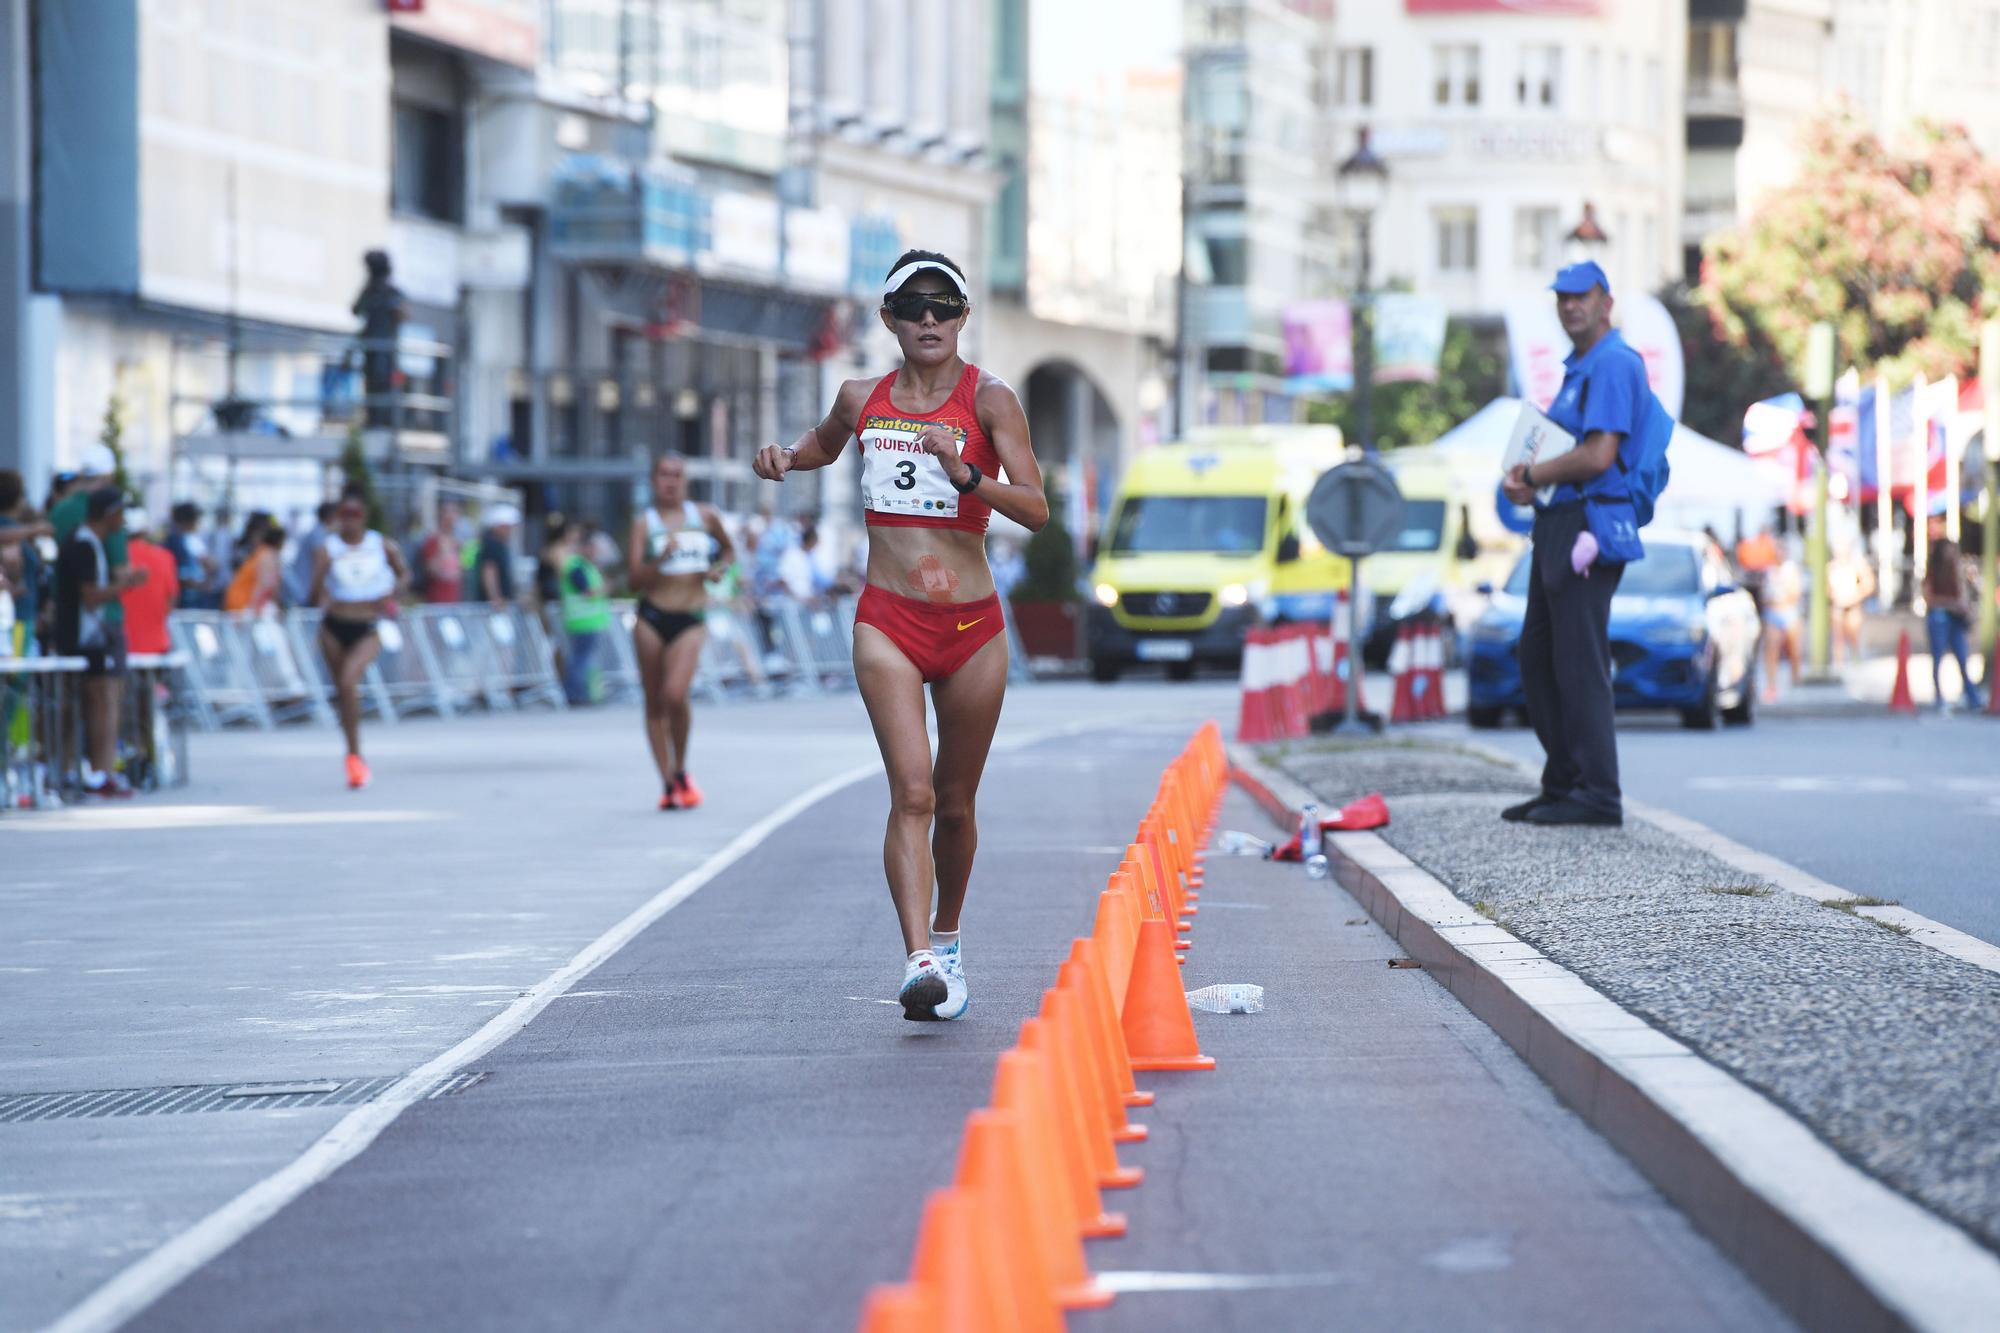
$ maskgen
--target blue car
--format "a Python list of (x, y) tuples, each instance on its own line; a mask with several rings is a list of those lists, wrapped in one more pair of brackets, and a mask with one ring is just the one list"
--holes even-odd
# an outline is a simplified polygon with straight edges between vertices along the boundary
[[(1610, 633), (1616, 708), (1677, 710), (1687, 728), (1712, 730), (1721, 722), (1749, 724), (1754, 709), (1760, 623), (1754, 600), (1737, 584), (1722, 550), (1704, 534), (1645, 531), (1645, 557), (1627, 567), (1611, 606)], [(1531, 552), (1522, 556), (1503, 589), (1490, 592), (1490, 604), (1471, 630), (1468, 655), (1468, 721), (1475, 727), (1499, 727), (1511, 710), (1526, 714), (1517, 650), (1527, 601)]]

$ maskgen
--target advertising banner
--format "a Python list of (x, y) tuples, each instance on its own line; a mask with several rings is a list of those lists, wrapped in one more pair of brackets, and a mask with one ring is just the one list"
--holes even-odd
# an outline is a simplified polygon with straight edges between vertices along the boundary
[(1436, 382), (1446, 329), (1447, 315), (1445, 304), (1433, 298), (1403, 293), (1386, 293), (1374, 298), (1373, 315), (1374, 378), (1379, 382)]
[(1285, 311), (1282, 322), (1285, 351), (1286, 388), (1290, 392), (1346, 391), (1354, 387), (1351, 310), (1345, 300), (1316, 300), (1296, 303)]

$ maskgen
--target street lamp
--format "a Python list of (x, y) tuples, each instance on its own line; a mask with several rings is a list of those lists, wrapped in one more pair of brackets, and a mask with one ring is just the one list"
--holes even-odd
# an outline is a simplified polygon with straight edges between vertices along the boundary
[(1355, 435), (1364, 449), (1372, 449), (1372, 320), (1370, 316), (1370, 293), (1372, 254), (1371, 234), (1373, 217), (1385, 199), (1389, 168), (1370, 146), (1370, 131), (1364, 126), (1359, 128), (1357, 147), (1336, 169), (1336, 194), (1344, 209), (1356, 217), (1359, 231), (1358, 272), (1355, 295), (1354, 348)]
[(1610, 238), (1597, 220), (1593, 203), (1584, 201), (1582, 221), (1564, 237), (1569, 252), (1568, 259), (1572, 262), (1587, 260), (1601, 263), (1609, 248)]

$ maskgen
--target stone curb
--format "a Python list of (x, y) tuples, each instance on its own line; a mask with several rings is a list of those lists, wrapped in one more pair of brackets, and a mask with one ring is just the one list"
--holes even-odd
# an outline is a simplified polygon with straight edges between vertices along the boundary
[[(1505, 1039), (1563, 1100), (1624, 1154), (1784, 1308), (1809, 1329), (1987, 1330), (2000, 1303), (2000, 1261), (1970, 1236), (1850, 1165), (1801, 1122), (1686, 1047), (1608, 1000), (1579, 977), (1473, 911), (1439, 881), (1372, 833), (1334, 833), (1326, 841), (1338, 882), (1463, 1005)], [(1233, 779), (1284, 829), (1297, 827), (1296, 809), (1311, 794), (1237, 744), (1229, 747)]]

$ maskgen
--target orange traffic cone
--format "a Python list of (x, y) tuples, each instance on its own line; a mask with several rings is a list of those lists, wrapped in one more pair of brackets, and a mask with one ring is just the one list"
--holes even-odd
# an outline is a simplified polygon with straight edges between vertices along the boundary
[[(1081, 1243), (1073, 1229), (1066, 1234), (1043, 1222), (1049, 1202), (1036, 1199), (1037, 1181), (1023, 1154), (1023, 1122), (1018, 1112), (989, 1109), (972, 1111), (967, 1120), (955, 1185), (983, 1199), (1021, 1285), (1016, 1289), (1029, 1313), (1040, 1319), (1047, 1304), (1076, 1308), (1100, 1308), (1111, 1303), (1115, 1293), (1094, 1281), (1087, 1269)], [(1053, 1181), (1043, 1181), (1042, 1188), (1053, 1189)], [(1054, 1316), (1053, 1327), (1060, 1327), (1060, 1316)]]
[(1062, 1221), (1073, 1227), (1073, 1234), (1087, 1238), (1108, 1238), (1126, 1235), (1127, 1221), (1123, 1215), (1104, 1210), (1101, 1197), (1073, 1119), (1059, 1106), (1052, 1063), (1043, 1051), (1018, 1046), (998, 1056), (992, 1107), (1018, 1111), (1023, 1117), (1029, 1157), (1035, 1171), (1055, 1180), (1064, 1194)]
[(1139, 919), (1136, 903), (1132, 900), (1129, 877), (1114, 871), (1109, 887), (1100, 893), (1092, 937), (1101, 959), (1109, 992), (1114, 999), (1124, 993), (1124, 987), (1129, 978)]
[[(1143, 920), (1156, 917), (1169, 924), (1170, 934), (1191, 929), (1188, 923), (1179, 921), (1177, 915), (1178, 906), (1166, 885), (1163, 867), (1150, 840), (1128, 845), (1126, 856), (1139, 885)], [(1175, 949), (1190, 948), (1189, 942), (1175, 938)], [(1126, 869), (1127, 862), (1121, 862), (1121, 869)]]
[(1132, 1123), (1125, 1113), (1124, 1084), (1130, 1082), (1129, 1057), (1124, 1060), (1125, 1076), (1122, 1080), (1096, 1008), (1096, 996), (1073, 957), (1059, 964), (1056, 991), (1066, 996), (1074, 1010), (1079, 1050), (1087, 1056), (1087, 1091), (1096, 1097), (1102, 1108), (1114, 1143), (1142, 1142), (1150, 1133), (1145, 1125)]
[(1916, 710), (1911, 692), (1908, 671), (1911, 647), (1909, 631), (1905, 629), (1900, 633), (1897, 654), (1896, 672), (1888, 709), (1893, 713), (1915, 714)]
[(916, 1284), (936, 1294), (944, 1305), (966, 1320), (965, 1328), (1004, 1333), (1023, 1326), (1018, 1290), (981, 1201), (961, 1189), (935, 1190), (927, 1200), (910, 1275)]
[(1101, 1189), (1133, 1188), (1143, 1179), (1143, 1170), (1119, 1164), (1110, 1128), (1076, 1024), (1073, 1006), (1067, 1003), (1052, 1007), (1050, 998), (1061, 993), (1053, 990), (1044, 993), (1044, 1004), (1037, 1018), (1024, 1020), (1019, 1044), (1025, 1049), (1041, 1050), (1048, 1056), (1057, 1089), (1058, 1104), (1066, 1104), (1097, 1187)]
[(1094, 938), (1082, 937), (1073, 940), (1069, 961), (1076, 964), (1088, 1012), (1096, 1024), (1112, 1074), (1114, 1093), (1126, 1107), (1151, 1105), (1156, 1100), (1152, 1092), (1138, 1090), (1132, 1076), (1129, 1052), (1124, 1040), (1116, 1005), (1105, 969), (1102, 952)]
[(1122, 1013), (1122, 1025), (1134, 1070), (1212, 1070), (1216, 1061), (1200, 1053), (1178, 968), (1172, 965), (1171, 933), (1163, 919), (1142, 919), (1132, 972)]
[(877, 1285), (871, 1289), (866, 1299), (859, 1328), (861, 1333), (931, 1333), (933, 1325), (933, 1308), (937, 1300), (915, 1283)]
[(1412, 690), (1411, 657), (1412, 653), (1410, 625), (1406, 622), (1398, 628), (1396, 639), (1389, 656), (1388, 668), (1392, 675), (1393, 695), (1389, 721), (1393, 723), (1414, 721), (1416, 705)]

